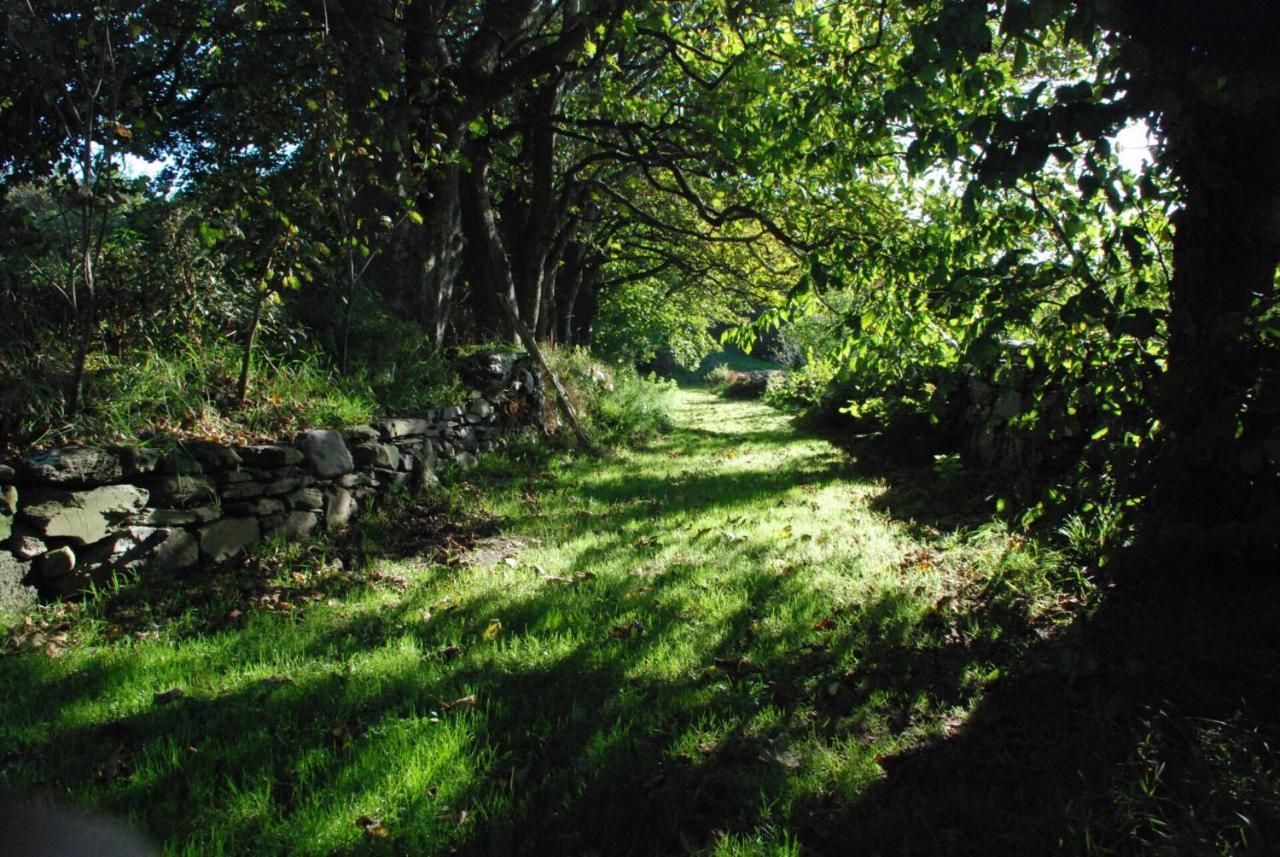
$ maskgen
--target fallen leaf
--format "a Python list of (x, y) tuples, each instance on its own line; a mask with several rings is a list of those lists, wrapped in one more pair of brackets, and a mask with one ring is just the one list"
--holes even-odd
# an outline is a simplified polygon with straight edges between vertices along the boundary
[(290, 676), (281, 674), (276, 674), (265, 677), (259, 680), (259, 684), (269, 687), (277, 687), (294, 683), (294, 679)]
[(461, 707), (474, 707), (477, 703), (477, 699), (474, 693), (451, 701), (442, 703), (442, 709), (446, 711)]
[(443, 648), (439, 653), (441, 658), (445, 660), (450, 660), (461, 654), (462, 650), (460, 646), (456, 645), (451, 645)]
[(356, 822), (356, 826), (362, 829), (367, 836), (378, 838), (387, 838), (389, 835), (388, 831), (383, 827), (380, 819), (376, 819), (366, 815), (362, 815)]
[(494, 618), (489, 620), (488, 625), (482, 635), (482, 638), (486, 641), (491, 641), (497, 638), (503, 630), (501, 620)]
[(619, 639), (624, 640), (629, 639), (634, 635), (640, 635), (643, 631), (643, 624), (638, 620), (634, 620), (626, 624), (613, 626), (610, 631), (610, 636), (615, 639)]
[(167, 691), (154, 694), (153, 699), (153, 703), (157, 705), (163, 705), (183, 698), (187, 695), (184, 690), (180, 688), (173, 688)]
[(816, 630), (831, 630), (837, 628), (837, 623), (833, 618), (827, 617), (815, 623), (812, 627)]

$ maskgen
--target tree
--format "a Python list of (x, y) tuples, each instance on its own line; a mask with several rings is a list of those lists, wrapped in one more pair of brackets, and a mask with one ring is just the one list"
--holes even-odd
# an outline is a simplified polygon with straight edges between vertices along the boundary
[[(1162, 557), (1194, 566), (1209, 551), (1272, 551), (1276, 550), (1279, 447), (1274, 433), (1275, 393), (1269, 374), (1275, 347), (1262, 322), (1274, 312), (1280, 243), (1280, 70), (1271, 59), (1280, 48), (1280, 18), (1265, 0), (1228, 4), (1207, 15), (1202, 4), (1181, 0), (1156, 7), (1134, 0), (1011, 0), (998, 4), (929, 3), (914, 32), (914, 48), (906, 68), (915, 85), (947, 97), (921, 111), (920, 139), (935, 151), (954, 136), (937, 132), (943, 112), (963, 116), (964, 134), (978, 148), (977, 183), (1005, 187), (1044, 169), (1046, 161), (1074, 144), (1092, 147), (1079, 184), (1084, 197), (1115, 196), (1113, 176), (1096, 168), (1109, 145), (1106, 137), (1134, 118), (1148, 122), (1159, 141), (1154, 171), (1167, 174), (1177, 190), (1170, 289), (1168, 368), (1153, 407), (1164, 428), (1159, 454), (1148, 467), (1147, 535)], [(970, 93), (985, 92), (982, 57), (1001, 50), (1021, 64), (1049, 47), (1087, 52), (1094, 64), (1065, 81), (1049, 73), (1031, 96), (1005, 96), (993, 106)]]

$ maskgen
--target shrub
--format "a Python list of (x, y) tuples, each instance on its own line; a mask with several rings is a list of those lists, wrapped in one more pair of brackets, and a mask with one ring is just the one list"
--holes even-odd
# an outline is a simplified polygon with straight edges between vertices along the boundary
[[(671, 398), (676, 386), (674, 381), (660, 379), (654, 375), (641, 375), (632, 367), (604, 364), (584, 349), (548, 349), (546, 353), (549, 364), (564, 385), (569, 398), (588, 431), (605, 445), (635, 442), (651, 435), (670, 431), (669, 411)], [(547, 399), (549, 412), (555, 408), (553, 393), (548, 391)], [(558, 415), (549, 414), (548, 425), (558, 425)]]

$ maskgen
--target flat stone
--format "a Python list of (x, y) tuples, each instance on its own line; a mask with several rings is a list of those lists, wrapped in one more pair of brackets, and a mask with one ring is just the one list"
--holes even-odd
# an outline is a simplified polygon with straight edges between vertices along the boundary
[(300, 487), (303, 481), (300, 476), (289, 476), (274, 479), (268, 482), (263, 484), (263, 495), (279, 495), (291, 492)]
[(145, 509), (138, 519), (140, 523), (163, 527), (177, 527), (210, 522), (221, 516), (222, 512), (218, 507), (209, 506), (189, 509)]
[(147, 503), (148, 491), (131, 485), (112, 485), (79, 492), (46, 492), (34, 498), (38, 502), (22, 507), (21, 514), (43, 538), (66, 538), (78, 544), (90, 544), (106, 538), (119, 522), (141, 510)]
[(225, 501), (231, 501), (261, 496), (264, 491), (264, 487), (262, 483), (256, 482), (244, 482), (224, 486), (221, 491), (221, 498)]
[(201, 554), (210, 561), (218, 562), (235, 556), (242, 552), (245, 548), (258, 542), (261, 537), (259, 522), (255, 517), (227, 517), (206, 526), (200, 530), (199, 545)]
[(326, 492), (325, 521), (326, 528), (331, 530), (343, 528), (349, 523), (357, 510), (357, 506), (351, 492), (342, 487), (335, 487)]
[(64, 449), (56, 449), (31, 455), (21, 461), (19, 469), (23, 479), (37, 485), (70, 487), (103, 485), (122, 479), (123, 469), (119, 457), (108, 450), (94, 447), (73, 447)]
[(362, 466), (393, 468), (399, 459), (400, 451), (396, 445), (391, 443), (363, 443), (356, 447), (353, 454), (356, 463)]
[(238, 468), (242, 462), (240, 457), (236, 451), (230, 447), (218, 444), (205, 442), (188, 443), (185, 450), (208, 471), (214, 471)]
[(288, 506), (295, 510), (318, 510), (324, 507), (325, 495), (317, 488), (303, 488), (287, 495), (285, 499)]
[(180, 474), (166, 476), (154, 482), (147, 483), (154, 506), (183, 507), (203, 504), (216, 500), (218, 495), (212, 480), (208, 476)]
[(20, 561), (7, 552), (0, 551), (0, 623), (7, 624), (13, 619), (36, 604), (38, 596), (36, 588), (28, 584), (30, 572), (30, 563)]
[(179, 448), (170, 450), (162, 454), (156, 468), (156, 473), (171, 476), (202, 475), (205, 469), (193, 456), (184, 449)]
[(481, 418), (491, 417), (495, 412), (491, 403), (481, 398), (477, 398), (468, 405), (467, 410), (468, 414)]
[(351, 473), (354, 469), (354, 461), (340, 433), (332, 430), (312, 430), (299, 434), (297, 445), (306, 455), (317, 476), (324, 478), (332, 478)]
[(374, 427), (378, 429), (383, 439), (390, 440), (401, 437), (425, 434), (429, 429), (429, 420), (419, 418), (397, 418), (384, 420), (374, 423)]
[(398, 465), (398, 469), (403, 471), (410, 472), (414, 469), (415, 463), (421, 459), (420, 453), (416, 455), (409, 452), (405, 452), (400, 455)]
[(48, 552), (43, 555), (36, 560), (36, 568), (42, 577), (48, 579), (59, 577), (69, 573), (74, 569), (77, 563), (77, 557), (74, 551), (69, 547), (64, 546)]
[(254, 481), (254, 475), (247, 470), (238, 469), (218, 473), (216, 479), (219, 485), (242, 483), (241, 482)]
[(380, 483), (384, 485), (404, 485), (409, 479), (411, 474), (409, 472), (388, 470), (378, 470), (376, 472)]
[(377, 429), (369, 425), (360, 425), (343, 428), (342, 433), (347, 442), (351, 444), (357, 444), (368, 441), (377, 441), (381, 439), (381, 434)]
[(238, 448), (237, 452), (244, 464), (254, 467), (274, 468), (295, 465), (301, 462), (304, 457), (302, 452), (294, 447), (277, 445), (253, 445)]
[(461, 408), (454, 406), (448, 406), (441, 408), (441, 419), (447, 421), (452, 421), (456, 420), (462, 416), (463, 412)]

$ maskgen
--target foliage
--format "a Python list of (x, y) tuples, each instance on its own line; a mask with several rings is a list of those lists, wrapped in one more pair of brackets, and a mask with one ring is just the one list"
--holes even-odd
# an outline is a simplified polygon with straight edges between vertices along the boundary
[(372, 389), (362, 381), (338, 376), (320, 353), (302, 351), (291, 357), (263, 357), (255, 366), (251, 381), (256, 394), (243, 406), (236, 403), (235, 390), (241, 354), (235, 345), (193, 339), (168, 350), (132, 349), (118, 355), (98, 354), (90, 360), (87, 384), (94, 397), (89, 406), (70, 424), (62, 419), (62, 387), (56, 380), (69, 370), (67, 362), (58, 367), (56, 346), (46, 349), (38, 364), (20, 361), (5, 365), (5, 386), (12, 401), (4, 427), (7, 438), (25, 445), (52, 445), (76, 443), (115, 443), (200, 437), (232, 441), (281, 438), (307, 427), (338, 427), (366, 422), (378, 412)]
[(609, 445), (634, 445), (671, 429), (670, 411), (675, 382), (641, 374), (631, 366), (602, 363), (584, 349), (561, 349), (549, 351), (549, 363), (568, 389), (573, 404), (599, 442)]

